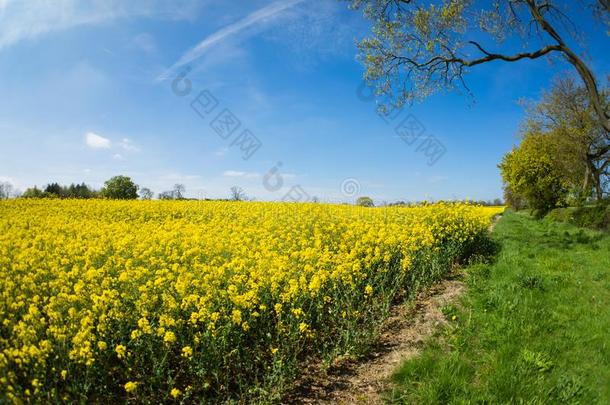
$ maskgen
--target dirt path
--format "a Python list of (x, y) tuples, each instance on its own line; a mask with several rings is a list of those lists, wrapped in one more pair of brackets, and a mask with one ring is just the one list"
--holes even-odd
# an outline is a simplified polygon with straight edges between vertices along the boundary
[(298, 392), (286, 402), (305, 404), (348, 404), (352, 403), (367, 404), (382, 404), (380, 395), (387, 388), (389, 379), (401, 362), (418, 354), (423, 341), (433, 333), (442, 324), (447, 321), (441, 311), (442, 307), (456, 300), (465, 290), (465, 286), (457, 275), (421, 293), (414, 302), (395, 307), (390, 317), (386, 322), (378, 342), (367, 357), (354, 361), (347, 361), (334, 365), (328, 370), (313, 370), (304, 374), (308, 375), (300, 382)]

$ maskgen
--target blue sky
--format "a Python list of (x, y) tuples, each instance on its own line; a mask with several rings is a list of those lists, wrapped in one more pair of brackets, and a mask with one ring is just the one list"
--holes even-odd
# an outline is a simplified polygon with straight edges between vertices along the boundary
[[(544, 60), (482, 66), (466, 78), (476, 100), (452, 93), (439, 94), (404, 110), (396, 120), (388, 123), (375, 113), (375, 103), (358, 96), (363, 68), (356, 59), (355, 41), (369, 32), (361, 14), (347, 9), (346, 3), (332, 0), (292, 1), (208, 1), (178, 0), (90, 1), (58, 0), (54, 2), (0, 0), (0, 139), (0, 180), (9, 181), (21, 189), (54, 181), (62, 183), (85, 182), (99, 188), (112, 175), (123, 174), (158, 193), (182, 182), (190, 197), (227, 197), (230, 186), (240, 185), (248, 195), (261, 200), (280, 200), (296, 190), (324, 201), (351, 201), (359, 195), (368, 195), (377, 201), (461, 198), (490, 199), (502, 196), (497, 162), (518, 141), (517, 132), (524, 113), (517, 100), (536, 97), (565, 66), (551, 66)], [(394, 130), (405, 119), (416, 120), (423, 126), (423, 137), (440, 141), (446, 151), (433, 165), (417, 145), (407, 145)], [(607, 37), (592, 39), (589, 58), (598, 73), (610, 62)], [(226, 140), (214, 131), (212, 120), (227, 108), (241, 124)], [(201, 118), (190, 105), (204, 90), (219, 103), (209, 114)], [(186, 66), (190, 66), (191, 93), (179, 97), (172, 89), (172, 81)], [(241, 149), (255, 136), (261, 147)], [(350, 182), (357, 186), (353, 192), (345, 191)], [(276, 178), (265, 173), (280, 174), (281, 183)]]

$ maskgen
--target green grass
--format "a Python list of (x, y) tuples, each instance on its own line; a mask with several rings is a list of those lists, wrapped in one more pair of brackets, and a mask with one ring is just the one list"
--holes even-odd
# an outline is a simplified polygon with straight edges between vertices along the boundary
[(502, 247), (494, 263), (474, 265), (467, 269), (466, 280), (469, 290), (458, 305), (442, 308), (450, 324), (426, 343), (421, 356), (404, 364), (394, 376), (394, 390), (386, 397), (390, 402), (421, 404), (452, 403), (555, 403), (610, 404), (610, 236), (560, 223), (534, 220), (524, 215), (508, 213), (495, 228), (494, 239)]

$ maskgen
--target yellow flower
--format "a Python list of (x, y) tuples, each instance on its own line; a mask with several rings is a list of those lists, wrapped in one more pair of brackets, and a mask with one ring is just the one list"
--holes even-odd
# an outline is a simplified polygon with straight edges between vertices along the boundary
[(242, 315), (240, 310), (236, 309), (235, 308), (232, 312), (232, 314), (231, 318), (233, 323), (238, 325), (242, 323)]
[(182, 348), (182, 351), (181, 356), (184, 358), (191, 359), (193, 355), (193, 350), (190, 346), (186, 346)]
[(181, 395), (181, 391), (179, 389), (175, 388), (173, 388), (170, 393), (170, 395), (174, 398), (176, 398)]
[[(0, 200), (0, 325), (5, 333), (0, 359), (0, 384), (27, 399), (27, 395), (45, 398), (56, 388), (54, 396), (70, 403), (75, 396), (46, 376), (60, 375), (65, 381), (69, 371), (92, 366), (100, 372), (112, 372), (113, 365), (104, 351), (114, 350), (119, 359), (152, 355), (151, 361), (161, 361), (177, 342), (188, 341), (200, 351), (209, 346), (219, 351), (211, 358), (230, 359), (235, 346), (220, 344), (228, 335), (248, 345), (245, 334), (255, 333), (299, 345), (315, 336), (312, 321), (323, 334), (337, 316), (360, 322), (365, 303), (359, 301), (363, 294), (369, 301), (381, 287), (377, 280), (411, 271), (418, 253), (435, 254), (448, 245), (462, 246), (487, 233), (491, 217), (503, 211), (502, 207), (478, 207), (474, 205), (444, 203), (370, 209), (344, 205), (314, 204), (200, 202), (179, 201), (163, 202), (89, 200)], [(150, 354), (146, 349), (157, 338), (167, 346)], [(221, 362), (206, 364), (211, 373), (220, 373), (226, 365)], [(194, 355), (191, 346), (181, 346), (180, 355), (187, 360)], [(69, 372), (74, 384), (82, 385), (85, 373)], [(130, 348), (103, 340), (112, 335), (113, 341), (130, 342)], [(276, 347), (270, 347), (271, 354), (280, 353)], [(40, 379), (33, 385), (33, 375)], [(135, 390), (136, 384), (124, 386)], [(68, 356), (55, 356), (66, 351)]]
[(118, 345), (115, 350), (119, 359), (121, 359), (125, 358), (127, 351), (126, 352), (126, 347), (123, 345)]
[(124, 388), (127, 393), (131, 393), (135, 391), (137, 389), (138, 383), (136, 382), (130, 382), (132, 381), (128, 382), (124, 385)]
[(170, 344), (176, 342), (176, 335), (173, 333), (175, 332), (167, 331), (164, 335), (163, 340), (165, 343)]

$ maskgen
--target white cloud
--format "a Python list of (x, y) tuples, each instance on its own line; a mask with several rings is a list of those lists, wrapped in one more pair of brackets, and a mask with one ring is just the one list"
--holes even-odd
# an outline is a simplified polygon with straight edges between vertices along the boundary
[(88, 147), (95, 149), (107, 149), (111, 148), (111, 142), (110, 140), (92, 132), (88, 132), (85, 136), (85, 141)]
[(1, 0), (0, 5), (0, 49), (14, 44), (22, 40), (35, 38), (48, 33), (65, 30), (84, 25), (98, 25), (118, 19), (138, 17), (168, 19), (191, 19), (199, 13), (203, 3), (196, 0), (132, 0), (128, 2), (123, 0), (88, 1), (70, 0), (56, 0), (52, 1), (44, 0)]
[(164, 80), (171, 76), (174, 71), (180, 67), (200, 58), (209, 48), (242, 31), (247, 28), (260, 23), (264, 23), (268, 22), (290, 8), (304, 1), (305, 0), (279, 0), (270, 4), (251, 13), (235, 23), (228, 25), (208, 36), (201, 41), (194, 47), (187, 51), (181, 58), (156, 79), (159, 81)]
[(124, 156), (120, 154), (115, 154), (111, 157), (115, 160), (117, 160), (121, 161), (125, 160)]
[(298, 7), (292, 8), (284, 14), (282, 24), (276, 25), (263, 34), (264, 38), (272, 41), (289, 51), (286, 55), (286, 61), (299, 70), (309, 69), (326, 57), (340, 55), (351, 55), (351, 49), (354, 39), (359, 36), (358, 28), (361, 24), (357, 21), (361, 16), (356, 13), (344, 13), (345, 6), (341, 2), (325, 1), (309, 1)]
[(240, 171), (228, 170), (223, 173), (223, 176), (228, 177), (241, 177), (245, 175), (247, 173)]
[(119, 147), (120, 147), (126, 151), (133, 152), (139, 152), (140, 148), (133, 143), (129, 138), (123, 138), (119, 143)]
[(235, 177), (252, 178), (256, 178), (260, 177), (260, 173), (250, 172), (238, 171), (232, 170), (228, 170), (223, 173), (224, 178), (225, 177)]

